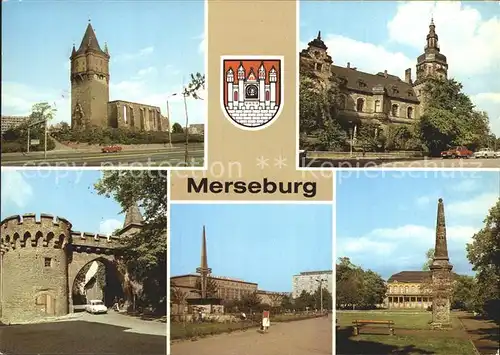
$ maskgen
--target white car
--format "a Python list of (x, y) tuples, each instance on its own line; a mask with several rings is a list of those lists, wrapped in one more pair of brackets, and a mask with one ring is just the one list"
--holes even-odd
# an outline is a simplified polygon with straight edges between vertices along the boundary
[(495, 153), (495, 157), (498, 158), (500, 158), (500, 151), (496, 151)]
[(88, 304), (86, 305), (85, 309), (88, 313), (95, 314), (106, 314), (108, 311), (107, 307), (104, 304), (101, 300), (90, 300)]
[(496, 154), (492, 149), (488, 148), (483, 148), (473, 154), (473, 157), (476, 158), (495, 158), (496, 156)]

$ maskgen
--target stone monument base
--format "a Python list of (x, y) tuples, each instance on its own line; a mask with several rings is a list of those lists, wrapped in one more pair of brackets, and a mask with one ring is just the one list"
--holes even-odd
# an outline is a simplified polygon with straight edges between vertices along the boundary
[(433, 322), (429, 324), (432, 330), (444, 330), (451, 329), (452, 327), (451, 321), (450, 323), (437, 322)]

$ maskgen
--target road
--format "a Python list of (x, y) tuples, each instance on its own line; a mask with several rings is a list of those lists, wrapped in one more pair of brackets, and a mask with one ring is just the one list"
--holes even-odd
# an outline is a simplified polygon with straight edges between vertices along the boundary
[[(43, 152), (33, 152), (28, 155), (16, 154), (2, 154), (1, 161), (1, 166), (15, 166), (32, 167), (37, 166), (46, 167), (51, 166), (64, 167), (87, 166), (110, 167), (125, 167), (129, 166), (136, 167), (184, 167), (185, 152), (183, 148), (174, 148), (172, 149), (146, 149), (128, 150), (117, 153), (103, 153), (92, 151), (55, 151), (47, 153), (47, 159), (44, 159)], [(188, 153), (188, 159), (190, 166), (203, 167), (204, 152), (203, 147), (191, 147)]]
[(205, 338), (195, 341), (187, 341), (171, 344), (171, 355), (289, 355), (332, 355), (332, 317), (327, 318), (318, 318), (300, 321), (285, 323), (271, 323), (269, 333), (263, 334), (254, 329), (247, 330), (247, 331), (221, 335)]
[(323, 159), (318, 158), (314, 159), (306, 159), (305, 164), (300, 164), (304, 167), (317, 168), (322, 168), (326, 169), (331, 168), (402, 168), (433, 168), (438, 169), (449, 168), (462, 169), (500, 168), (500, 159), (446, 159), (436, 158), (396, 160), (397, 159), (351, 159)]
[(105, 315), (93, 315), (85, 314), (73, 320), (46, 323), (23, 325), (0, 326), (0, 353), (7, 355), (40, 354), (54, 354), (95, 355), (99, 354), (120, 355), (166, 355), (166, 324), (154, 321), (146, 321), (114, 313)]

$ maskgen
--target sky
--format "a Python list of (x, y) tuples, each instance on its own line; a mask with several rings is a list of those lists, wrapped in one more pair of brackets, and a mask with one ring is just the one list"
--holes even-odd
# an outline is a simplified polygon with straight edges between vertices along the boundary
[(385, 279), (400, 271), (419, 271), (427, 260), (425, 256), (427, 249), (434, 248), (438, 198), (443, 198), (446, 222), (448, 247), (450, 261), (454, 266), (454, 271), (460, 274), (472, 274), (472, 268), (466, 257), (466, 243), (473, 241), (471, 237), (484, 226), (483, 221), (500, 196), (500, 172), (440, 171), (371, 171), (345, 171), (337, 173), (336, 201), (336, 257), (349, 257), (353, 263), (381, 274)]
[(356, 1), (300, 1), (300, 47), (305, 49), (308, 42), (317, 36), (319, 29), (335, 65), (346, 66), (347, 62), (361, 71), (372, 73), (387, 71), (404, 79), (405, 69), (412, 68), (412, 79), (416, 77), (416, 58), (423, 53), (431, 19), (433, 16), (439, 40), (441, 53), (447, 56), (449, 67), (448, 72), (450, 78), (454, 78), (463, 84), (463, 91), (470, 96), (477, 109), (485, 111), (489, 114), (492, 131), (500, 137), (500, 56), (500, 3), (496, 1), (448, 1), (387, 1), (383, 2), (373, 1), (360, 2)]
[[(34, 103), (45, 101), (55, 104), (58, 111), (54, 123), (64, 121), (70, 123), (70, 100), (71, 90), (69, 78), (69, 60), (73, 44), (80, 45), (90, 18), (101, 48), (107, 43), (110, 55), (110, 100), (123, 100), (159, 106), (163, 115), (167, 116), (167, 98), (171, 95), (180, 92), (184, 82), (188, 84), (190, 73), (204, 73), (204, 1), (147, 1), (106, 1), (39, 1), (27, 0), (19, 1), (2, 1), (2, 98), (1, 109), (2, 115), (28, 115)], [(205, 123), (205, 101), (188, 99), (189, 123)], [(184, 108), (181, 95), (169, 98), (171, 121), (185, 124)], [(200, 92), (200, 97), (205, 97), (205, 92)]]
[(170, 208), (170, 252), (171, 276), (195, 273), (196, 268), (200, 266), (201, 254), (202, 228), (204, 224), (206, 230), (208, 265), (212, 270), (212, 275), (241, 279), (245, 281), (257, 283), (260, 290), (282, 292), (292, 292), (292, 276), (305, 271), (332, 270), (332, 205), (310, 204), (172, 204)]
[(121, 206), (113, 199), (98, 195), (93, 186), (101, 177), (101, 171), (89, 170), (1, 170), (1, 219), (14, 215), (21, 215), (27, 213), (34, 213), (38, 216), (43, 213), (64, 217), (72, 223), (74, 231), (94, 233), (101, 233), (107, 235), (122, 227), (126, 216), (121, 213)]

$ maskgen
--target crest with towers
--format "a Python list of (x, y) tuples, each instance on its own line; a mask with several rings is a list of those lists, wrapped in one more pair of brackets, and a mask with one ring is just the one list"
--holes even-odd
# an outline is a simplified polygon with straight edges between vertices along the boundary
[(242, 57), (232, 56), (223, 56), (221, 61), (222, 67), (221, 100), (223, 112), (228, 119), (241, 129), (254, 130), (262, 129), (270, 125), (280, 114), (283, 104), (283, 82), (282, 78), (283, 62), (283, 57), (275, 56), (246, 56)]

